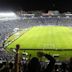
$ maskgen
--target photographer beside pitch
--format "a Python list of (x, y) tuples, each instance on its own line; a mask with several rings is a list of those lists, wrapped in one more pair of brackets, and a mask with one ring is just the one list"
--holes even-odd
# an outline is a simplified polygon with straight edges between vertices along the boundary
[(55, 61), (55, 59), (50, 55), (46, 54), (42, 52), (39, 52), (37, 53), (38, 57), (43, 57), (43, 56), (49, 60), (49, 64), (47, 66), (44, 70), (41, 70), (41, 65), (38, 58), (36, 57), (34, 57), (29, 61), (28, 65), (27, 72), (52, 72), (54, 67)]

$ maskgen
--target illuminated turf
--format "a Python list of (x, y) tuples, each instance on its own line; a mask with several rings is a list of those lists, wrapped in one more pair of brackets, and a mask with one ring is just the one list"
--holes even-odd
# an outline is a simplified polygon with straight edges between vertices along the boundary
[(8, 46), (7, 48), (15, 48), (16, 43), (17, 44), (20, 44), (21, 48), (33, 48), (36, 49), (34, 48), (39, 49), (37, 48), (42, 49), (40, 48), (49, 49), (47, 48), (52, 49), (71, 49), (72, 47), (72, 28), (70, 27), (56, 26), (36, 26), (38, 27), (34, 27), (30, 29), (30, 30), (25, 33), (20, 37)]
[[(59, 59), (63, 59), (61, 60), (66, 59), (68, 59), (66, 58), (72, 57), (72, 50), (67, 51), (69, 50), (64, 51), (66, 50), (64, 49), (72, 49), (72, 27), (57, 26), (36, 26), (29, 29), (29, 30), (23, 33), (23, 32), (22, 30), (22, 35), (6, 47), (8, 48), (6, 49), (15, 48), (17, 43), (18, 44), (19, 44), (21, 49), (43, 49), (41, 50), (45, 52), (53, 55), (54, 54), (59, 54), (60, 55)], [(34, 57), (38, 51), (41, 51), (39, 50), (26, 50), (28, 53), (33, 55)], [(55, 49), (55, 52), (54, 50), (44, 50), (47, 49)], [(58, 49), (63, 50), (61, 51), (56, 51)], [(14, 37), (15, 39), (15, 36), (11, 37), (13, 38)], [(7, 39), (6, 44), (8, 41)], [(11, 39), (10, 37), (9, 39)], [(20, 33), (21, 35), (21, 32)]]

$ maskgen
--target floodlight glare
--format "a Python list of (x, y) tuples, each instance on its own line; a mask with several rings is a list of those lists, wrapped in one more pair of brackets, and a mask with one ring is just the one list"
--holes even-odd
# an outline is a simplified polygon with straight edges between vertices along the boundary
[(16, 14), (13, 12), (0, 12), (0, 17), (16, 17)]

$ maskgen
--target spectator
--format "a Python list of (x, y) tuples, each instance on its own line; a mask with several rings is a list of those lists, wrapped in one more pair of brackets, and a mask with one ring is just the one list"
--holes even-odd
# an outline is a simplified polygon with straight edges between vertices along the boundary
[(70, 58), (69, 67), (69, 72), (72, 72), (72, 58)]
[(65, 62), (62, 62), (61, 69), (62, 71), (60, 72), (66, 72), (67, 70), (67, 66)]
[(47, 65), (46, 69), (42, 70), (44, 71), (41, 70), (41, 66), (39, 61), (38, 58), (34, 57), (31, 59), (28, 65), (28, 72), (51, 72), (53, 71), (54, 63), (55, 65), (55, 60), (51, 55), (45, 54), (41, 52), (38, 52), (38, 56), (40, 57), (44, 56), (49, 60), (50, 60), (49, 64)]

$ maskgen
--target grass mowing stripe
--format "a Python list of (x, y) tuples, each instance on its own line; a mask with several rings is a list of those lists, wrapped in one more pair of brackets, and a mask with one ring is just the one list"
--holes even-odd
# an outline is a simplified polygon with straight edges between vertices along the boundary
[[(72, 49), (72, 28), (71, 27), (57, 26), (37, 26), (32, 28), (27, 32), (14, 42), (6, 48), (10, 48), (8, 49), (12, 48), (16, 48), (15, 47), (16, 44), (20, 44), (21, 48), (32, 49), (41, 49), (42, 48), (41, 52), (42, 51), (43, 51), (47, 53), (54, 54), (60, 54), (59, 60), (60, 59), (65, 59), (71, 57), (72, 56), (71, 52), (72, 54), (72, 51), (63, 51), (65, 50), (61, 51), (54, 51), (50, 50), (52, 51), (48, 50), (44, 50), (47, 49)], [(28, 52), (32, 54), (33, 56), (36, 55), (37, 51), (40, 51), (38, 50), (25, 50)]]
[[(57, 26), (46, 26), (48, 27), (44, 26), (45, 27), (41, 26), (39, 27), (38, 25), (37, 28), (35, 27), (34, 26), (31, 30), (24, 34), (25, 35), (20, 37), (22, 38), (18, 39), (19, 40), (14, 43), (19, 43), (21, 40), (22, 49), (24, 45), (25, 48), (30, 48), (28, 47), (34, 48), (34, 47), (37, 48), (41, 47), (40, 48), (42, 47), (45, 48), (62, 48), (63, 46), (63, 48), (68, 46), (67, 43), (69, 43), (65, 41), (69, 39), (64, 37), (67, 36), (69, 35), (67, 35), (70, 29), (66, 27), (61, 26), (63, 27)], [(65, 29), (65, 30), (64, 31), (64, 29)], [(23, 40), (24, 40), (24, 41), (23, 42)], [(28, 46), (28, 45), (29, 45), (30, 46)]]

